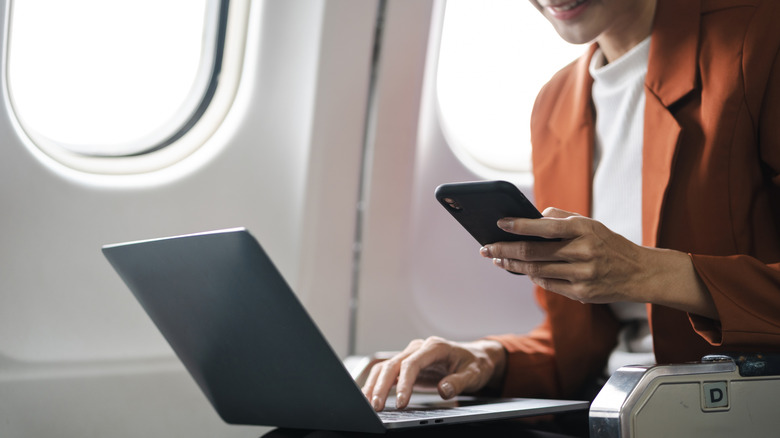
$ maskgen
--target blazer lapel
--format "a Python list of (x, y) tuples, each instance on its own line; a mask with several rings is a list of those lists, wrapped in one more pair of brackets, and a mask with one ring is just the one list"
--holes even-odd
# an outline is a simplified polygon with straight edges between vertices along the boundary
[(547, 131), (553, 139), (552, 143), (547, 141), (543, 152), (535, 148), (534, 153), (538, 155), (533, 165), (549, 169), (542, 172), (535, 172), (536, 175), (549, 176), (544, 180), (535, 181), (537, 195), (543, 193), (549, 196), (538, 196), (553, 206), (586, 216), (590, 215), (594, 134), (593, 111), (591, 101), (592, 80), (588, 71), (588, 64), (596, 47), (594, 44), (588, 52), (575, 61), (574, 74), (554, 104), (547, 122)]
[(697, 53), (701, 9), (699, 0), (658, 0), (650, 50), (648, 69), (645, 82), (646, 98), (643, 155), (643, 185), (642, 192), (643, 244), (656, 247), (664, 201), (681, 133), (680, 127), (669, 108), (696, 88), (697, 75)]
[[(650, 246), (657, 244), (661, 216), (681, 129), (669, 108), (696, 88), (697, 76), (697, 52), (700, 16), (700, 0), (658, 0), (650, 50), (648, 70), (645, 82), (646, 98), (643, 155), (642, 221), (644, 244)], [(574, 71), (550, 111), (546, 132), (553, 138), (544, 141), (544, 148), (534, 147), (534, 165), (538, 170), (535, 184), (537, 199), (563, 209), (589, 216), (591, 212), (592, 175), (594, 139), (594, 119), (591, 98), (592, 79), (588, 70), (589, 63), (597, 45), (593, 45), (588, 52), (577, 60)]]

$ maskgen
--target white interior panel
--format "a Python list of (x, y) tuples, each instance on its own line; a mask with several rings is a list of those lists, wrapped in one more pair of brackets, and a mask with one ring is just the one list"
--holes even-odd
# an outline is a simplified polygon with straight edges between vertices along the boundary
[[(181, 367), (173, 371), (157, 367), (160, 360), (177, 364), (173, 353), (100, 253), (102, 244), (246, 225), (261, 242), (340, 355), (346, 355), (353, 259), (352, 246), (377, 2), (361, 0), (256, 0), (251, 3), (245, 61), (237, 97), (224, 123), (202, 148), (176, 165), (152, 174), (127, 176), (91, 176), (64, 169), (33, 148), (17, 127), (9, 108), (6, 87), (1, 87), (5, 104), (0, 109), (0, 198), (2, 202), (0, 249), (0, 436), (260, 436), (262, 428), (236, 428), (222, 423)], [(5, 0), (2, 35), (5, 43), (8, 4)], [(163, 390), (165, 403), (151, 403)]]
[[(2, 202), (0, 245), (0, 436), (260, 436), (265, 428), (228, 426), (221, 422), (184, 371), (159, 333), (99, 252), (102, 244), (241, 226), (249, 228), (267, 250), (339, 355), (346, 356), (353, 341), (356, 354), (403, 347), (410, 339), (434, 334), (465, 340), (496, 332), (526, 331), (542, 318), (532, 299), (529, 280), (503, 272), (478, 256), (478, 246), (434, 200), (433, 189), (442, 182), (480, 179), (456, 160), (438, 126), (434, 76), (442, 2), (431, 0), (255, 0), (251, 2), (245, 57), (236, 99), (220, 128), (196, 152), (170, 168), (142, 175), (87, 175), (68, 169), (37, 151), (19, 128), (9, 107), (5, 82), (0, 110), (0, 198)], [(374, 95), (370, 90), (377, 13), (381, 4), (386, 6)], [(6, 46), (8, 0), (0, 0), (2, 48)], [(356, 329), (350, 333), (353, 305), (357, 305)], [(529, 192), (528, 176), (513, 176)], [(356, 210), (362, 192), (362, 214)]]
[[(224, 125), (206, 146), (180, 164), (183, 168), (204, 155), (214, 155), (197, 169), (179, 176), (149, 175), (137, 178), (118, 176), (125, 184), (92, 182), (86, 183), (50, 169), (59, 165), (31, 155), (20, 143), (26, 141), (13, 126), (7, 105), (1, 109), (0, 131), (3, 141), (0, 163), (3, 239), (0, 257), (0, 332), (11, 335), (0, 337), (0, 354), (21, 361), (62, 361), (166, 355), (169, 350), (100, 253), (101, 244), (246, 225), (268, 250), (290, 283), (307, 301), (322, 293), (329, 298), (318, 303), (331, 306), (321, 317), (341, 308), (348, 296), (349, 280), (330, 278), (338, 288), (319, 277), (317, 287), (301, 287), (301, 272), (314, 277), (320, 268), (303, 263), (319, 250), (329, 254), (327, 267), (321, 269), (349, 279), (356, 200), (375, 2), (337, 1), (312, 6), (308, 1), (257, 1), (253, 9), (248, 60), (238, 100)], [(344, 353), (346, 333), (345, 315), (333, 315), (340, 332), (334, 341)], [(152, 185), (136, 182), (157, 176), (167, 183)], [(350, 44), (350, 56), (336, 57)], [(176, 168), (161, 173), (177, 173)]]
[[(389, 2), (385, 22), (377, 95), (369, 206), (365, 221), (358, 318), (357, 351), (366, 354), (374, 351), (402, 349), (410, 339), (436, 335), (458, 340), (468, 340), (495, 333), (516, 332), (523, 333), (541, 322), (542, 315), (533, 298), (532, 285), (527, 278), (509, 274), (497, 268), (478, 254), (479, 246), (434, 199), (434, 190), (440, 183), (485, 179), (470, 171), (455, 158), (442, 133), (438, 120), (435, 87), (436, 54), (444, 2), (418, 1), (414, 2)], [(503, 175), (519, 185), (526, 194), (531, 195), (530, 175)]]

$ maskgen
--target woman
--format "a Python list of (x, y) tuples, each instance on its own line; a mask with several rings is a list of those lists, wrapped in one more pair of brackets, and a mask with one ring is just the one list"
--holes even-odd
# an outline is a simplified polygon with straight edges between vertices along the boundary
[(584, 56), (555, 75), (538, 95), (531, 121), (536, 203), (548, 207), (540, 220), (506, 218), (497, 226), (516, 233), (563, 239), (559, 242), (507, 242), (488, 245), (479, 251), (503, 269), (526, 274), (537, 285), (536, 296), (547, 317), (542, 325), (527, 335), (503, 335), (463, 344), (436, 338), (412, 341), (402, 353), (374, 367), (363, 389), (375, 409), (382, 410), (389, 391), (397, 381), (397, 406), (405, 407), (418, 376), (433, 376), (442, 397), (489, 389), (513, 396), (582, 397), (599, 380), (609, 362), (616, 366), (649, 355), (655, 362), (697, 361), (702, 355), (726, 351), (777, 351), (780, 347), (780, 131), (775, 120), (780, 120), (780, 35), (778, 2), (771, 0), (531, 0), (565, 40), (575, 43), (595, 42)]

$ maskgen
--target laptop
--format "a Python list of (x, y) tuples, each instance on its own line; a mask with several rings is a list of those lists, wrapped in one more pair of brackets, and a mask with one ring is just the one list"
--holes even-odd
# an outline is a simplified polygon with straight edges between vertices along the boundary
[(587, 409), (589, 403), (582, 401), (531, 399), (483, 399), (467, 397), (445, 402), (436, 396), (414, 395), (409, 409), (375, 412), (338, 356), (333, 350), (257, 240), (244, 227), (195, 234), (103, 246), (103, 253), (163, 335), (221, 418), (227, 423), (301, 429), (381, 433), (388, 430), (541, 415)]

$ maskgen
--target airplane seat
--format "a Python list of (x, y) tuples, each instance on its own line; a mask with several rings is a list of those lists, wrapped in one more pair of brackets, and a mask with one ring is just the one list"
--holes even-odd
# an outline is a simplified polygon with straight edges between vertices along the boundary
[(706, 355), (700, 362), (666, 365), (622, 367), (613, 374), (594, 400), (589, 411), (590, 438), (699, 437), (709, 438), (743, 436), (759, 437), (780, 436), (780, 354)]

